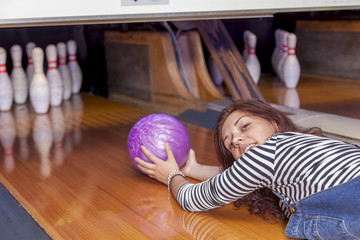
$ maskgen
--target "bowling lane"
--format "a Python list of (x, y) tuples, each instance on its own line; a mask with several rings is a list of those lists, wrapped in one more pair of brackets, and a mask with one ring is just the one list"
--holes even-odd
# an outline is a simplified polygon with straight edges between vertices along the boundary
[(330, 77), (310, 75), (311, 74), (302, 74), (297, 87), (293, 89), (286, 88), (281, 82), (271, 75), (263, 75), (260, 80), (258, 85), (265, 99), (269, 102), (294, 108), (298, 108), (337, 115), (358, 119), (360, 119), (360, 93), (360, 81), (358, 80), (342, 79)]
[[(100, 97), (84, 94), (80, 94), (63, 103), (61, 107), (51, 109), (48, 114), (35, 115), (30, 105), (14, 106), (12, 111), (0, 112), (1, 136), (2, 147), (0, 151), (2, 162), (0, 166), (0, 181), (45, 231), (54, 239), (210, 239), (287, 239), (284, 233), (285, 222), (274, 224), (265, 222), (261, 217), (249, 215), (246, 209), (234, 210), (232, 205), (201, 213), (184, 212), (178, 205), (165, 186), (135, 170), (128, 156), (126, 145), (127, 136), (133, 124), (141, 118), (155, 112), (148, 109), (110, 101)], [(212, 132), (206, 129), (188, 123), (184, 123), (189, 133), (192, 145), (200, 162), (212, 165), (216, 164)]]

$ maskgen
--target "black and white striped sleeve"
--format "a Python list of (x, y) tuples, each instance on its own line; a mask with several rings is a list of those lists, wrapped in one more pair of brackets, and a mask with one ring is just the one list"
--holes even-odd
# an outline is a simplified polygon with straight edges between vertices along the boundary
[(183, 209), (190, 211), (203, 211), (229, 204), (259, 188), (271, 185), (274, 172), (275, 138), (274, 136), (264, 144), (256, 147), (248, 151), (229, 168), (222, 173), (201, 183), (196, 184), (188, 183), (183, 185), (179, 190), (177, 196), (177, 201)]

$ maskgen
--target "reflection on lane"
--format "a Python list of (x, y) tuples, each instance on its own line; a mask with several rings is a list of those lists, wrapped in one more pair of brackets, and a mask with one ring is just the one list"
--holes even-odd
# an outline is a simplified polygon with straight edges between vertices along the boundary
[(281, 105), (293, 108), (300, 108), (300, 103), (301, 105), (300, 98), (298, 92), (296, 88), (287, 88), (284, 87), (280, 88), (278, 93), (277, 96), (277, 102)]
[[(65, 120), (65, 134), (63, 144), (63, 148), (66, 155), (70, 155), (72, 151), (72, 145), (73, 143), (71, 135), (72, 135), (73, 123), (73, 108), (72, 103), (68, 100), (66, 101), (64, 101), (62, 106), (64, 114)], [(73, 99), (72, 97), (71, 101)]]
[(13, 170), (15, 166), (13, 154), (13, 147), (15, 140), (16, 134), (16, 130), (14, 122), (14, 120), (12, 112), (0, 112), (0, 135), (3, 148), (4, 152), (4, 168), (6, 172), (9, 172)]
[(184, 231), (180, 225), (179, 221), (177, 220), (175, 211), (169, 201), (171, 197), (168, 192), (163, 191), (159, 191), (156, 193), (153, 192), (153, 184), (155, 184), (152, 181), (148, 182), (139, 182), (130, 193), (130, 201), (132, 210), (136, 212), (143, 220), (136, 223), (136, 227), (144, 234), (151, 239), (166, 239), (175, 238), (175, 236)]
[(74, 123), (73, 124), (73, 140), (75, 145), (79, 145), (80, 144), (82, 139), (82, 135), (80, 127), (83, 115), (84, 109), (82, 100), (80, 95), (76, 94), (72, 96), (73, 114)]
[(56, 107), (50, 109), (50, 117), (52, 125), (53, 137), (53, 150), (54, 160), (53, 160), (55, 165), (58, 166), (62, 165), (63, 161), (64, 161), (63, 146), (63, 141), (65, 133), (65, 120), (62, 108), (58, 107)]
[(49, 153), (53, 142), (52, 129), (50, 125), (50, 121), (48, 115), (46, 114), (42, 114), (40, 115), (36, 115), (33, 128), (33, 139), (40, 156), (41, 166), (41, 176), (46, 177), (50, 176), (51, 172), (51, 168), (50, 164)]
[[(14, 105), (11, 111), (0, 112), (0, 135), (2, 147), (3, 165), (5, 172), (11, 172), (16, 166), (16, 161), (34, 161), (34, 154), (37, 154), (40, 161), (40, 172), (43, 177), (47, 177), (51, 175), (51, 168), (60, 166), (64, 163), (66, 156), (71, 154), (73, 149), (73, 145), (80, 145), (82, 138), (80, 126), (82, 119), (84, 109), (82, 99), (80, 95), (74, 95), (71, 99), (64, 102), (61, 106), (50, 108), (48, 114), (35, 114), (29, 103), (20, 105)], [(36, 151), (30, 151), (31, 140), (33, 141)]]
[(17, 132), (17, 136), (19, 140), (20, 148), (20, 155), (22, 160), (27, 160), (29, 156), (29, 149), (27, 139), (30, 133), (31, 127), (31, 123), (29, 110), (27, 105), (25, 104), (21, 104), (23, 105), (14, 105), (14, 113)]

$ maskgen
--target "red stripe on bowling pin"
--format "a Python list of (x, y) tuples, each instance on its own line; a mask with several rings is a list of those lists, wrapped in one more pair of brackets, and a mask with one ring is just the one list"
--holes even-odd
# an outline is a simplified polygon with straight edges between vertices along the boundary
[(0, 64), (0, 74), (3, 73), (7, 73), (6, 64)]
[(32, 57), (28, 57), (28, 65), (32, 65), (33, 63)]
[(288, 46), (289, 45), (285, 44), (283, 46), (283, 53), (287, 53), (288, 51)]
[(295, 55), (295, 48), (289, 48), (288, 53), (288, 55)]
[(70, 62), (76, 62), (77, 61), (76, 56), (76, 54), (69, 54), (69, 59), (68, 57), (69, 61)]
[(55, 69), (56, 71), (57, 67), (57, 61), (48, 61), (48, 66), (49, 64), (48, 70), (52, 70)]
[(59, 57), (59, 65), (62, 66), (66, 66), (67, 65), (66, 60), (66, 58), (64, 57)]
[(244, 43), (244, 51), (247, 51), (248, 47), (246, 43)]
[(256, 48), (254, 47), (249, 47), (249, 55), (256, 55)]

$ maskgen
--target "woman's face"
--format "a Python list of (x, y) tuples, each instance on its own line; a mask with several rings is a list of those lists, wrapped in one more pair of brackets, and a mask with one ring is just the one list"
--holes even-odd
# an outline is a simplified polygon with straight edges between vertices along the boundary
[(222, 128), (222, 139), (226, 148), (230, 151), (235, 160), (239, 159), (245, 152), (255, 147), (256, 146), (264, 144), (270, 137), (278, 131), (277, 125), (262, 118), (254, 116), (252, 116), (247, 113), (239, 111), (235, 111), (229, 115), (225, 121)]

